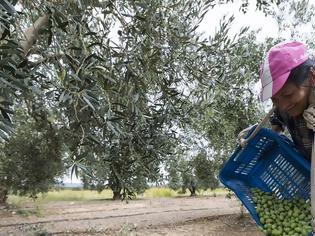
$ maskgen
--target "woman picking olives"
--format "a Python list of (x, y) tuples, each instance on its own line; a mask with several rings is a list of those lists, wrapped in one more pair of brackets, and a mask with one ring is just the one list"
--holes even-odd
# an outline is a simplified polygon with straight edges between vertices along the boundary
[(311, 160), (311, 156), (313, 139), (313, 130), (308, 128), (307, 123), (304, 118), (303, 113), (309, 106), (314, 92), (315, 82), (315, 63), (307, 54), (306, 46), (300, 42), (293, 41), (289, 42), (283, 42), (272, 47), (267, 54), (261, 68), (260, 78), (262, 85), (261, 96), (261, 100), (264, 101), (270, 97), (276, 110), (270, 120), (273, 130), (278, 131), (283, 131), (286, 126), (293, 140), (299, 151), (303, 154), (306, 159)]

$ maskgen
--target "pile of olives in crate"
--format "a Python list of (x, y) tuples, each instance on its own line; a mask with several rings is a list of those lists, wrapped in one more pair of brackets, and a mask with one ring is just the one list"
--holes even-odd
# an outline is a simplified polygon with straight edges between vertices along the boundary
[(312, 231), (311, 224), (311, 220), (312, 218), (311, 213), (310, 202), (307, 202), (303, 199), (293, 198), (295, 199), (279, 199), (273, 194), (261, 191), (260, 189), (254, 188), (251, 189), (254, 202), (256, 206), (256, 213), (258, 214), (260, 221), (262, 225), (261, 229), (266, 235), (275, 236), (279, 235), (288, 236), (306, 236)]

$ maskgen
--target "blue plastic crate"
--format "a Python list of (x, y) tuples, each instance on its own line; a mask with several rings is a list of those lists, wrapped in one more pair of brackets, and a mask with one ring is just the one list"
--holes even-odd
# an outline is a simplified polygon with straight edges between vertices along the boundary
[[(305, 160), (301, 154), (297, 150), (289, 139), (282, 135), (280, 135), (267, 128), (262, 128), (256, 135), (243, 149), (239, 146), (221, 169), (219, 177), (221, 182), (227, 187), (233, 191), (242, 202), (258, 225), (261, 225), (261, 223), (255, 209), (255, 205), (252, 198), (251, 188), (258, 188), (263, 191), (275, 193), (279, 199), (289, 199), (297, 196), (306, 199), (310, 199), (310, 170), (311, 166), (309, 161)], [(248, 135), (253, 131), (254, 127)]]

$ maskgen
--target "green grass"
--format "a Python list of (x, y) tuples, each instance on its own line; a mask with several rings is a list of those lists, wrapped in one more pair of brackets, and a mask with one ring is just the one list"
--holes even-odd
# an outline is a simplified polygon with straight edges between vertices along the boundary
[[(100, 193), (96, 191), (84, 190), (61, 190), (57, 191), (50, 191), (44, 194), (40, 194), (39, 193), (38, 198), (34, 201), (38, 203), (44, 203), (56, 201), (87, 201), (103, 199), (111, 199), (113, 195), (111, 191), (109, 190), (105, 190)], [(11, 204), (18, 206), (21, 206), (27, 203), (31, 203), (34, 202), (32, 199), (25, 197), (18, 196), (14, 195), (9, 195), (8, 199), (8, 203)]]
[(211, 190), (209, 189), (205, 190), (201, 190), (197, 192), (198, 195), (205, 196), (222, 196), (227, 194), (228, 192), (228, 190), (224, 188), (216, 188), (218, 189)]
[(41, 197), (42, 200), (47, 201), (86, 201), (104, 199), (111, 199), (113, 196), (112, 191), (108, 190), (105, 190), (100, 193), (96, 191), (86, 190), (61, 190), (59, 191), (51, 191), (46, 194), (43, 194)]
[(17, 214), (23, 217), (27, 217), (32, 215), (36, 215), (38, 217), (42, 217), (43, 215), (42, 208), (37, 205), (34, 209), (17, 209), (16, 214)]
[[(164, 188), (163, 187), (159, 188), (151, 188), (146, 190), (143, 195), (144, 198), (152, 198), (169, 197), (188, 196), (190, 195), (190, 192), (188, 190), (183, 194), (168, 188)], [(228, 192), (229, 191), (223, 188), (216, 188), (218, 189), (210, 190), (211, 189), (205, 190), (200, 190), (197, 192), (197, 196), (214, 196), (212, 197), (219, 196), (223, 196), (227, 194)]]
[(150, 188), (145, 191), (143, 195), (145, 199), (146, 198), (155, 198), (170, 197), (174, 197), (178, 195), (175, 191), (168, 188)]
[[(8, 199), (8, 203), (19, 207), (23, 206), (28, 203), (34, 203), (38, 204), (50, 202), (63, 201), (88, 201), (106, 199), (112, 199), (112, 192), (109, 190), (105, 190), (100, 193), (96, 191), (84, 190), (76, 190), (66, 189), (64, 190), (54, 191), (50, 191), (44, 194), (39, 194), (37, 199), (34, 201), (31, 199), (26, 197), (22, 197), (14, 195), (9, 195)], [(165, 187), (161, 187), (159, 188), (152, 188), (148, 189), (142, 194), (137, 196), (140, 198), (158, 198), (167, 197), (190, 196), (188, 189), (185, 194), (179, 194), (178, 192)], [(201, 190), (197, 192), (197, 196), (216, 196), (225, 195), (229, 192), (223, 188), (219, 188), (212, 191), (210, 190)]]

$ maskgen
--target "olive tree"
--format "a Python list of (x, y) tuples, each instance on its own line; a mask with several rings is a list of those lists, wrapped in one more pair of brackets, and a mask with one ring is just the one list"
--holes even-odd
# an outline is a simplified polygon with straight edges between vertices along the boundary
[[(94, 180), (102, 177), (103, 184), (113, 190), (115, 200), (146, 188), (145, 182), (158, 176), (159, 167), (173, 153), (178, 142), (176, 130), (188, 124), (198, 130), (206, 130), (212, 145), (219, 144), (216, 140), (221, 136), (222, 130), (216, 128), (217, 120), (223, 118), (226, 111), (234, 114), (230, 118), (242, 118), (254, 113), (254, 103), (249, 96), (243, 101), (245, 94), (236, 89), (245, 82), (235, 70), (225, 70), (239, 65), (228, 58), (240, 52), (246, 59), (250, 49), (245, 47), (246, 39), (244, 29), (234, 40), (230, 40), (227, 35), (232, 19), (223, 22), (220, 26), (220, 31), (210, 40), (203, 39), (196, 30), (208, 9), (216, 5), (215, 1), (130, 0), (124, 1), (107, 1), (89, 0), (85, 1), (43, 0), (32, 1), (26, 0), (18, 3), (22, 14), (11, 15), (3, 11), (2, 23), (7, 26), (0, 40), (1, 63), (0, 106), (1, 111), (0, 124), (0, 136), (7, 140), (12, 129), (11, 120), (15, 105), (23, 102), (31, 104), (33, 116), (42, 117), (42, 121), (57, 127), (63, 138), (69, 158), (68, 163), (72, 168), (88, 175)], [(257, 1), (257, 7), (271, 5), (274, 1)], [(243, 111), (236, 116), (231, 109), (234, 104)], [(252, 68), (247, 68), (245, 61), (244, 66), (248, 77)], [(224, 119), (227, 129), (234, 126), (228, 125), (229, 119)], [(229, 131), (232, 135), (243, 125)], [(247, 0), (242, 7), (245, 11)], [(244, 40), (242, 46), (237, 45)], [(227, 94), (229, 99), (225, 100)]]
[[(63, 176), (64, 172), (64, 168), (62, 156), (62, 140), (59, 136), (58, 129), (50, 123), (21, 116), (19, 117), (25, 119), (20, 121), (14, 132), (11, 136), (9, 142), (1, 142), (0, 163), (0, 185), (4, 191), (2, 195), (2, 200), (5, 201), (6, 195), (9, 192), (20, 195), (36, 198), (38, 193), (46, 192), (58, 182), (57, 178)], [(15, 117), (20, 116), (17, 113)]]

